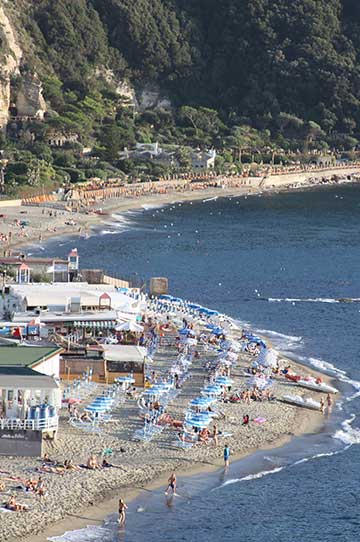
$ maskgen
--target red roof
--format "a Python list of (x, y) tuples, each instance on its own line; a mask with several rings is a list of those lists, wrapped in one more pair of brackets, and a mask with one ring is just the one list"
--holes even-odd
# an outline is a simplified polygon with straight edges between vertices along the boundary
[(28, 266), (24, 263), (23, 263), (19, 266), (19, 270), (30, 270), (30, 267)]
[(103, 293), (100, 297), (99, 299), (101, 300), (106, 299), (111, 300), (111, 298), (107, 293)]

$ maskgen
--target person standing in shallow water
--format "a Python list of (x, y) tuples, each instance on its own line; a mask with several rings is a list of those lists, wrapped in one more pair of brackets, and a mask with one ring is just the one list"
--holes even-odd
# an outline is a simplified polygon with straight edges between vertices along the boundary
[(229, 467), (229, 463), (230, 453), (231, 455), (230, 449), (228, 445), (229, 444), (225, 444), (223, 455), (224, 459), (225, 468), (227, 468)]
[(173, 495), (177, 494), (176, 493), (176, 488), (177, 482), (175, 472), (173, 472), (169, 478), (168, 480), (168, 484), (167, 488), (165, 492), (165, 495), (168, 495), (168, 493), (171, 489)]
[(332, 411), (332, 407), (333, 403), (332, 398), (330, 394), (327, 394), (327, 400), (326, 398), (327, 408), (327, 414), (330, 415)]
[(121, 497), (119, 500), (119, 519), (118, 521), (120, 526), (123, 526), (125, 523), (127, 506), (123, 499)]

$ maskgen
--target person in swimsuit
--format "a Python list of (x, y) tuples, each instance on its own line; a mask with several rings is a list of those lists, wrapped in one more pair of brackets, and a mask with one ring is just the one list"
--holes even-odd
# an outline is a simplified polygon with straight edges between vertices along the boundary
[(121, 527), (122, 526), (125, 524), (126, 515), (126, 511), (128, 507), (122, 498), (120, 498), (119, 501), (119, 519), (118, 521)]
[(176, 493), (176, 484), (177, 482), (175, 472), (173, 472), (169, 478), (168, 481), (168, 486), (165, 492), (166, 496), (171, 488), (173, 495)]
[(327, 394), (327, 400), (326, 398), (327, 406), (327, 411), (328, 415), (330, 415), (332, 411), (332, 407), (333, 403), (332, 398), (330, 394)]
[(218, 428), (216, 424), (215, 423), (213, 429), (213, 433), (214, 445), (216, 445), (217, 447), (218, 443)]
[(228, 445), (229, 444), (225, 444), (223, 455), (224, 459), (225, 468), (227, 468), (229, 467), (229, 463), (230, 453), (231, 455), (230, 449)]

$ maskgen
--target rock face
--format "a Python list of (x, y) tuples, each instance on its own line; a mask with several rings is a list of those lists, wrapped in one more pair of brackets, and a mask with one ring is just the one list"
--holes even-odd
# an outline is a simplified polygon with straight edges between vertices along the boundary
[(32, 74), (23, 77), (21, 89), (18, 91), (16, 103), (17, 112), (18, 116), (25, 117), (35, 117), (42, 120), (47, 109), (45, 101), (42, 94), (42, 85), (36, 74)]
[(0, 6), (0, 23), (6, 43), (6, 48), (4, 56), (1, 58), (0, 69), (0, 129), (4, 128), (8, 120), (10, 100), (11, 80), (11, 76), (19, 73), (19, 68), (23, 54), (17, 40), (9, 19), (5, 11), (3, 6)]
[(138, 107), (141, 112), (147, 109), (162, 109), (171, 110), (172, 108), (171, 101), (165, 96), (161, 95), (160, 90), (155, 87), (149, 87), (141, 90), (138, 94)]

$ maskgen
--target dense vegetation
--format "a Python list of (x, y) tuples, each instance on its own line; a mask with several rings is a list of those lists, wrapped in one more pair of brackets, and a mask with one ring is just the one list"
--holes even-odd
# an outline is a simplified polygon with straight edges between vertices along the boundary
[[(109, 177), (124, 173), (158, 176), (172, 168), (164, 166), (119, 159), (119, 151), (138, 142), (160, 141), (164, 145), (176, 146), (177, 166), (185, 169), (190, 167), (186, 147), (215, 146), (219, 152), (218, 166), (240, 168), (239, 157), (249, 161), (255, 153), (260, 160), (276, 151), (278, 159), (284, 160), (283, 151), (307, 151), (312, 148), (354, 150), (360, 137), (360, 2), (356, 0), (206, 0), (41, 0), (34, 2), (15, 0), (14, 12), (25, 52), (23, 72), (36, 70), (44, 84), (44, 93), (51, 110), (45, 123), (36, 122), (19, 133), (16, 127), (10, 128), (6, 145), (13, 159), (21, 162), (8, 168), (6, 179), (9, 186), (28, 182), (27, 178), (40, 180), (70, 178), (74, 181), (94, 176)], [(160, 108), (133, 112), (116, 92), (116, 82), (127, 79), (138, 91), (154, 86), (171, 99), (172, 110)], [(45, 141), (51, 129), (78, 133), (78, 143), (69, 144), (66, 149), (51, 149)], [(83, 145), (93, 147), (93, 157), (80, 157), (79, 150)], [(29, 142), (29, 130), (37, 136)]]

